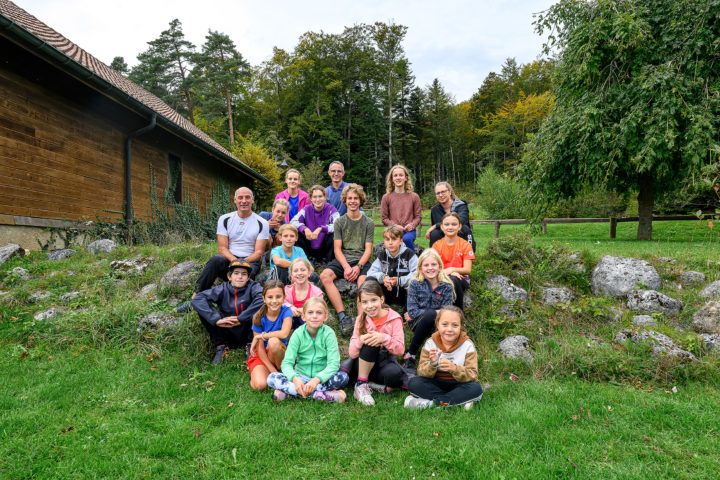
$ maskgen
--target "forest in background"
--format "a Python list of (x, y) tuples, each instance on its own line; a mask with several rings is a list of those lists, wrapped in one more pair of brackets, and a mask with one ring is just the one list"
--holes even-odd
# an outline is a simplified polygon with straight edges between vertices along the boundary
[(489, 166), (502, 173), (512, 173), (521, 156), (528, 135), (536, 131), (554, 103), (550, 90), (554, 63), (544, 58), (524, 65), (509, 57), (497, 72), (491, 72), (470, 100), (458, 103), (436, 78), (430, 85), (416, 85), (411, 63), (403, 48), (406, 26), (379, 22), (346, 27), (342, 33), (306, 32), (291, 52), (275, 48), (270, 59), (257, 66), (250, 65), (227, 34), (210, 30), (200, 48), (185, 39), (180, 21), (176, 19), (137, 56), (137, 64), (129, 69), (123, 57), (116, 57), (111, 66), (157, 96), (245, 162), (282, 186), (281, 173), (275, 166), (276, 158), (304, 171), (307, 185), (319, 176), (325, 184), (327, 166), (336, 159), (346, 164), (347, 178), (364, 185), (375, 201), (384, 193), (384, 178), (391, 164), (407, 164), (415, 177), (415, 188), (421, 195), (431, 191), (435, 181), (448, 180), (460, 188), (475, 185), (479, 174)]

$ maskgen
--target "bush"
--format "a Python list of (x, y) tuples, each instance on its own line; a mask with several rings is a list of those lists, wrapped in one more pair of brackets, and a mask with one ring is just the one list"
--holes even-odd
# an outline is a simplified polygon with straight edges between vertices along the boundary
[(627, 210), (629, 199), (629, 194), (620, 195), (612, 191), (608, 191), (601, 186), (585, 186), (577, 195), (571, 198), (558, 200), (547, 212), (545, 216), (552, 218), (603, 218), (613, 216), (618, 216)]
[(478, 180), (478, 186), (479, 194), (476, 202), (487, 212), (489, 219), (525, 218), (526, 210), (523, 204), (524, 191), (522, 186), (519, 182), (499, 173), (492, 168), (488, 168), (483, 171)]

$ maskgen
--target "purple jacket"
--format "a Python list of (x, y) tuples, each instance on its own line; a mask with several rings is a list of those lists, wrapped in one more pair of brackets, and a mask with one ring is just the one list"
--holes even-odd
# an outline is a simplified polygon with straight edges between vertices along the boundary
[(321, 231), (317, 239), (311, 241), (311, 248), (316, 249), (321, 247), (325, 235), (329, 233), (334, 233), (334, 221), (340, 216), (335, 207), (326, 202), (320, 211), (316, 210), (312, 202), (301, 209), (291, 222), (298, 230), (301, 234), (307, 229), (314, 230), (321, 226)]

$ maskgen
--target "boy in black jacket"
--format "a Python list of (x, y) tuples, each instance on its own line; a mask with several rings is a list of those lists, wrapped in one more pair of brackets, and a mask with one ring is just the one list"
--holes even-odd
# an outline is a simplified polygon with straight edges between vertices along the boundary
[(227, 275), (229, 281), (198, 293), (191, 301), (193, 309), (197, 311), (203, 325), (208, 332), (215, 347), (215, 353), (212, 364), (220, 364), (228, 348), (241, 346), (247, 348), (251, 340), (250, 336), (253, 316), (263, 304), (262, 291), (262, 286), (249, 277), (253, 267), (245, 260), (235, 260), (230, 263)]
[(381, 285), (386, 303), (398, 304), (405, 308), (407, 301), (407, 288), (417, 269), (417, 257), (413, 251), (406, 247), (403, 243), (404, 230), (397, 226), (389, 226), (383, 230), (383, 247), (376, 254), (376, 258), (366, 276), (376, 279)]

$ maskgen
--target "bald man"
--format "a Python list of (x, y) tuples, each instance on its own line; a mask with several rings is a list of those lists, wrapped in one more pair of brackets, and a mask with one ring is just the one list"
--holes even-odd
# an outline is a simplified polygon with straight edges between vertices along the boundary
[(260, 260), (269, 240), (269, 223), (251, 210), (254, 202), (254, 194), (248, 187), (242, 187), (235, 190), (234, 201), (238, 211), (223, 215), (219, 218), (217, 229), (218, 255), (213, 256), (208, 262), (198, 278), (194, 291), (196, 293), (211, 288), (217, 277), (225, 280), (229, 263), (235, 260), (244, 260), (250, 264), (252, 268), (249, 278), (254, 278), (260, 268)]

